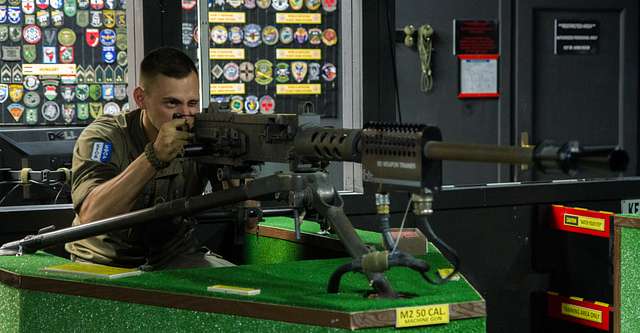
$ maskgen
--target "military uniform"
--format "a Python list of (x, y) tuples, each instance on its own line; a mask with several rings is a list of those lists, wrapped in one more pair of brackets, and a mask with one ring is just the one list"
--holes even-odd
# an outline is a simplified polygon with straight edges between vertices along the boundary
[[(125, 170), (130, 163), (143, 154), (145, 146), (148, 142), (142, 125), (143, 113), (140, 109), (113, 117), (100, 117), (85, 129), (77, 140), (74, 150), (72, 172), (72, 198), (76, 216), (72, 225), (80, 224), (77, 214), (85, 198), (97, 186), (113, 178)], [(165, 220), (157, 220), (127, 229), (89, 238), (66, 244), (66, 250), (77, 260), (124, 267), (136, 267), (142, 265), (149, 265), (153, 267), (162, 267), (178, 256), (195, 251), (197, 244), (192, 234), (194, 225), (188, 219), (176, 218)], [(186, 196), (201, 195), (205, 185), (205, 178), (201, 177), (196, 163), (190, 159), (175, 158), (168, 167), (157, 172), (153, 179), (148, 182), (137, 199), (132, 209), (137, 210), (153, 206), (158, 203)]]

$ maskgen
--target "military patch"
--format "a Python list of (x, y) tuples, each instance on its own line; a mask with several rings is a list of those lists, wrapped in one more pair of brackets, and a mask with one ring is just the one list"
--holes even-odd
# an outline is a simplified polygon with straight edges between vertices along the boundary
[[(2, 67), (2, 69), (0, 71), (0, 82), (5, 83), (11, 83), (12, 78), (12, 74), (10, 66), (8, 64), (4, 64)], [(4, 46), (3, 49), (4, 51)]]
[(242, 28), (238, 26), (234, 26), (230, 28), (229, 29), (229, 40), (230, 40), (232, 44), (241, 44), (243, 40), (243, 36), (244, 34)]
[(8, 111), (11, 115), (13, 119), (17, 122), (19, 121), (25, 109), (23, 105), (16, 103), (14, 103), (9, 105), (8, 104), (7, 109)]
[(55, 102), (52, 101), (48, 101), (43, 104), (41, 108), (41, 115), (42, 115), (44, 119), (50, 122), (56, 121), (60, 115), (60, 109), (59, 105)]
[(48, 29), (44, 29), (44, 34), (43, 32), (44, 38), (43, 45), (46, 46), (56, 46), (57, 42), (58, 30), (54, 28), (46, 28)]
[(62, 85), (63, 84), (75, 84), (77, 81), (77, 76), (75, 75), (61, 75), (60, 77)]
[(288, 27), (282, 27), (279, 34), (280, 34), (280, 42), (283, 44), (290, 44), (293, 40), (293, 36), (294, 34), (292, 28)]
[(53, 64), (57, 63), (57, 49), (58, 48), (54, 47), (43, 46), (43, 63), (48, 64)]
[(89, 28), (91, 29), (86, 29), (85, 34), (85, 40), (88, 46), (92, 47), (96, 47), (99, 43), (100, 39), (100, 33), (98, 29), (93, 29)]
[(49, 0), (35, 0), (36, 5), (39, 9), (44, 10), (46, 10), (49, 6)]
[(319, 0), (305, 0), (305, 4), (308, 10), (315, 10), (319, 9), (321, 5), (321, 1)]
[(240, 80), (244, 82), (250, 82), (254, 79), (255, 75), (254, 73), (255, 69), (255, 66), (250, 62), (244, 62), (239, 65), (240, 76)]
[(6, 25), (0, 25), (0, 42), (3, 42), (8, 40), (9, 34), (9, 27)]
[(38, 123), (38, 110), (34, 108), (27, 108), (26, 111), (25, 115), (25, 119), (26, 123), (30, 125), (34, 125)]
[(89, 96), (93, 101), (97, 101), (100, 100), (102, 92), (102, 89), (100, 85), (98, 84), (91, 84), (89, 87)]
[(114, 99), (114, 85), (112, 84), (105, 84), (103, 85), (102, 86), (102, 96), (103, 100), (108, 101), (110, 101)]
[(76, 0), (65, 0), (63, 9), (64, 13), (67, 17), (72, 17), (76, 15), (77, 11), (77, 9)]
[(116, 100), (121, 101), (127, 99), (127, 86), (125, 85), (115, 85), (114, 90)]
[(116, 0), (105, 0), (104, 3), (105, 1), (104, 7), (107, 9), (115, 9), (116, 7)]
[(127, 102), (123, 104), (121, 108), (121, 113), (126, 113), (130, 111), (130, 107), (128, 102)]
[[(225, 0), (212, 0), (214, 1), (214, 5), (224, 7), (225, 3)], [(211, 2), (210, 0), (209, 2)]]
[(120, 28), (125, 28), (126, 26), (126, 12), (122, 10), (120, 10), (115, 12), (116, 18), (116, 26)]
[(249, 47), (256, 47), (261, 44), (262, 41), (261, 36), (261, 28), (259, 25), (255, 24), (248, 24), (243, 28), (244, 32), (244, 45), (248, 46)]
[(256, 8), (256, 0), (245, 0), (244, 3), (245, 8), (249, 9), (253, 9)]
[(22, 84), (23, 82), (22, 68), (21, 64), (16, 64), (18, 65), (14, 65), (12, 69), (12, 82), (14, 83), (18, 83)]
[(36, 25), (25, 25), (22, 32), (25, 42), (29, 44), (35, 44), (39, 43), (42, 38), (42, 32), (40, 28)]
[(272, 0), (272, 4), (271, 4), (274, 9), (278, 11), (283, 11), (287, 9), (288, 9), (289, 5), (288, 0)]
[(62, 11), (58, 10), (53, 10), (55, 11), (51, 11), (51, 21), (52, 25), (56, 27), (60, 27), (64, 25), (64, 14)]
[(0, 5), (0, 23), (6, 23), (7, 19), (7, 6), (2, 5), (1, 7)]
[(62, 110), (63, 119), (65, 123), (69, 124), (73, 122), (75, 115), (76, 111), (76, 107), (75, 104), (64, 104)]
[(20, 7), (16, 6), (9, 6), (7, 9), (7, 16), (9, 23), (14, 24), (20, 24), (22, 20), (22, 12)]
[(278, 63), (276, 66), (276, 72), (275, 74), (276, 78), (275, 78), (277, 82), (281, 83), (285, 83), (289, 81), (290, 71), (290, 69), (289, 64), (285, 63)]
[(116, 68), (114, 72), (115, 77), (114, 82), (119, 83), (126, 83), (126, 76), (127, 74), (126, 67), (123, 68), (122, 66), (116, 66)]
[(10, 84), (9, 87), (9, 96), (12, 102), (19, 102), (22, 98), (24, 94), (24, 88), (22, 84)]
[(317, 45), (322, 44), (322, 30), (317, 28), (313, 28), (308, 30), (309, 38), (309, 43), (313, 45)]
[(110, 29), (103, 29), (100, 33), (100, 43), (104, 46), (114, 46), (116, 41), (116, 34), (114, 30)]
[(114, 102), (108, 102), (110, 103), (106, 103), (103, 108), (103, 114), (108, 115), (115, 116), (120, 114), (120, 108), (118, 104)]
[(306, 76), (308, 70), (308, 66), (306, 62), (297, 61), (291, 63), (291, 68), (292, 74), (295, 80), (299, 83), (303, 81)]
[(29, 91), (24, 95), (23, 99), (23, 103), (24, 103), (26, 107), (33, 108), (37, 107), (40, 103), (41, 102), (41, 98), (39, 94), (37, 92), (33, 91)]
[(64, 46), (73, 46), (77, 39), (76, 35), (74, 31), (68, 28), (64, 28), (59, 30), (57, 38), (59, 43)]
[(47, 100), (52, 101), (56, 98), (58, 94), (57, 91), (57, 87), (54, 85), (45, 85), (44, 88), (44, 95)]
[(116, 47), (120, 50), (127, 50), (127, 44), (128, 44), (126, 28), (116, 28), (115, 33), (116, 31)]
[(102, 48), (102, 61), (108, 64), (114, 64), (116, 60), (116, 56), (115, 47), (111, 46), (106, 46)]
[(294, 34), (294, 38), (297, 43), (299, 44), (303, 44), (307, 42), (308, 40), (308, 33), (306, 29), (302, 27), (298, 27), (300, 28), (297, 28)]
[(84, 83), (85, 81), (85, 74), (83, 66), (79, 65), (76, 65), (76, 79), (77, 83)]
[(103, 23), (102, 22), (102, 12), (100, 11), (90, 11), (89, 13), (90, 17), (90, 21), (89, 23), (92, 27), (97, 28), (98, 28), (102, 27)]
[(181, 5), (182, 9), (187, 11), (191, 10), (196, 7), (197, 1), (195, 0), (181, 0)]
[(232, 97), (231, 98), (230, 103), (229, 105), (232, 112), (238, 113), (242, 113), (242, 112), (244, 108), (244, 104), (243, 97), (241, 96), (234, 96)]
[(89, 103), (89, 111), (92, 118), (95, 119), (99, 118), (103, 113), (103, 107), (102, 103)]
[(50, 24), (50, 15), (48, 11), (37, 11), (36, 16), (36, 21), (39, 26), (45, 28), (43, 27), (48, 27)]
[(216, 25), (211, 28), (210, 35), (211, 41), (219, 45), (226, 43), (228, 36), (228, 32), (226, 28), (222, 25)]
[(243, 5), (243, 0), (226, 0), (229, 5), (233, 8), (238, 8)]
[(279, 38), (279, 33), (277, 28), (273, 26), (268, 25), (263, 28), (262, 33), (262, 39), (265, 44), (270, 46), (274, 45), (278, 42)]
[(86, 103), (78, 103), (76, 104), (77, 116), (78, 120), (83, 121), (89, 119), (89, 105)]
[(261, 9), (267, 9), (269, 8), (271, 4), (271, 0), (257, 0), (256, 2), (258, 7)]
[(103, 16), (103, 25), (107, 28), (114, 28), (116, 25), (115, 11), (113, 10), (105, 10), (102, 12)]
[(52, 9), (60, 9), (64, 6), (63, 5), (64, 0), (49, 0), (50, 4), (49, 4)]
[(337, 32), (333, 29), (332, 28), (328, 28), (323, 31), (322, 36), (322, 40), (325, 45), (330, 46), (336, 45), (338, 40)]
[(245, 98), (244, 107), (246, 113), (251, 114), (255, 114), (259, 112), (260, 106), (259, 100), (257, 96), (251, 95), (250, 95)]
[(268, 60), (263, 59), (255, 62), (255, 76), (256, 76), (255, 80), (258, 84), (262, 85), (266, 85), (272, 82), (273, 78), (273, 74), (272, 63)]
[(336, 10), (337, 8), (337, 4), (338, 0), (322, 0), (322, 5), (323, 9), (327, 12), (332, 12)]
[(319, 62), (318, 63), (313, 62), (308, 64), (308, 80), (309, 82), (318, 81), (320, 80), (321, 71)]
[(37, 17), (33, 14), (29, 15), (25, 15), (24, 18), (24, 24), (27, 25), (31, 24), (35, 24), (37, 23), (36, 18)]
[(65, 102), (71, 102), (75, 97), (75, 87), (70, 85), (65, 85), (60, 87), (60, 94), (62, 98), (63, 98)]
[(95, 68), (95, 82), (98, 83), (103, 83), (104, 81), (104, 71), (101, 65), (97, 65)]
[(31, 14), (35, 13), (35, 8), (36, 8), (34, 0), (22, 0), (21, 4), (22, 10), (24, 14)]
[(89, 86), (86, 84), (79, 84), (75, 86), (75, 94), (76, 98), (80, 101), (85, 101), (89, 96)]
[(60, 62), (65, 64), (69, 64), (74, 63), (74, 49), (73, 47), (61, 46), (59, 49)]
[(218, 64), (217, 64), (212, 68), (211, 73), (214, 78), (215, 79), (219, 79), (224, 73), (224, 71), (222, 67)]
[(330, 63), (327, 63), (322, 66), (322, 78), (326, 81), (328, 82), (333, 81), (336, 77), (337, 75), (337, 71), (336, 66)]
[(113, 83), (114, 81), (114, 69), (111, 67), (113, 66), (105, 66), (104, 75), (104, 82), (107, 83)]
[(90, 5), (91, 9), (96, 10), (100, 10), (104, 8), (104, 0), (90, 0)]
[(9, 39), (14, 42), (20, 42), (22, 38), (22, 28), (21, 26), (11, 25), (9, 27)]
[(94, 142), (92, 147), (92, 151), (90, 159), (94, 161), (102, 163), (106, 163), (110, 161), (112, 153), (112, 144), (109, 142)]
[(267, 95), (266, 95), (261, 98), (260, 99), (260, 113), (265, 114), (273, 114), (275, 111), (275, 105), (276, 107), (275, 101), (271, 96)]
[(1, 85), (0, 83), (0, 103), (3, 103), (8, 99), (9, 95), (9, 88), (8, 84), (6, 84), (2, 83)]
[(301, 10), (304, 5), (304, 0), (289, 0), (289, 2), (291, 9), (296, 10)]
[(224, 76), (227, 81), (234, 81), (238, 80), (239, 76), (239, 68), (238, 64), (231, 62), (225, 65), (223, 69), (224, 73)]
[(76, 25), (77, 25), (82, 28), (86, 28), (89, 24), (90, 19), (89, 18), (89, 11), (85, 10), (79, 10), (76, 14)]
[(86, 9), (89, 8), (90, 0), (77, 0), (78, 8), (82, 9)]

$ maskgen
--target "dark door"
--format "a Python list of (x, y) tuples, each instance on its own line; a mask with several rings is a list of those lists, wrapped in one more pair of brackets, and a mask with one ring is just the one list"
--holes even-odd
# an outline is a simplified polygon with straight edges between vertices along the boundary
[[(631, 161), (626, 175), (636, 174), (637, 167), (638, 53), (638, 2), (634, 0), (600, 1), (591, 0), (569, 1), (536, 0), (532, 1), (518, 1), (516, 5), (516, 30), (515, 81), (516, 85), (515, 108), (515, 138), (522, 138), (528, 136), (530, 143), (535, 144), (547, 139), (559, 142), (575, 139), (586, 145), (621, 145), (630, 153)], [(558, 35), (579, 35), (591, 27), (590, 35), (598, 36), (591, 42), (577, 41), (565, 42), (573, 47), (556, 49), (556, 30), (557, 26), (575, 29), (575, 33), (560, 29)], [(546, 180), (554, 178), (571, 178), (563, 175), (536, 173), (518, 168), (516, 172), (516, 180)], [(600, 173), (586, 172), (577, 178), (590, 178), (604, 175)], [(578, 26), (579, 22), (591, 25)]]

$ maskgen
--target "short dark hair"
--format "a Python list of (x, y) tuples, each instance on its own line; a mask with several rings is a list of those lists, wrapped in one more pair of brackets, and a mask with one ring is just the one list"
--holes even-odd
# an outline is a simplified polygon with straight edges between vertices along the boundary
[(181, 79), (186, 77), (192, 73), (197, 73), (197, 69), (193, 61), (184, 53), (178, 49), (170, 47), (162, 47), (153, 50), (145, 56), (140, 65), (140, 83), (143, 88), (148, 89), (148, 86), (154, 82), (157, 76), (161, 74), (171, 78)]

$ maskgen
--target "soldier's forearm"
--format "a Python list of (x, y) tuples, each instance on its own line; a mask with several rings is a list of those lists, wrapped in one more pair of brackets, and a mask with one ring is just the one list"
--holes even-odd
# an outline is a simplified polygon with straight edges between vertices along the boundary
[(147, 182), (154, 177), (156, 171), (147, 159), (143, 154), (135, 160), (121, 173), (117, 176), (93, 189), (87, 196), (80, 209), (79, 218), (82, 224), (129, 212), (132, 208)]

